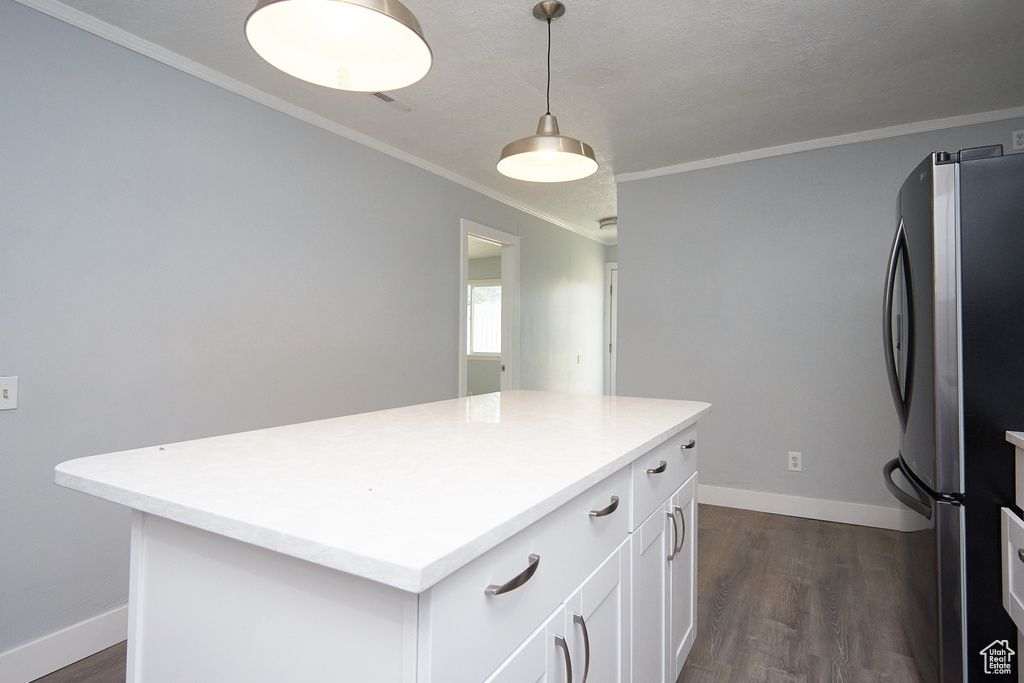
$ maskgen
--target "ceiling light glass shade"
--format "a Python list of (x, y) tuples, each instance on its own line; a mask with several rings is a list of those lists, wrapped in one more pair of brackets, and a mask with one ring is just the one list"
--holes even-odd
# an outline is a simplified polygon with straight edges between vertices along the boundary
[(534, 182), (560, 182), (576, 180), (592, 175), (599, 167), (593, 150), (588, 144), (570, 137), (559, 135), (556, 117), (546, 113), (540, 119), (536, 135), (515, 141), (505, 146), (496, 169), (504, 175), (515, 179)]
[(373, 92), (392, 90), (407, 86), (421, 79), (431, 69), (432, 55), (416, 16), (397, 0), (260, 0), (245, 21), (245, 34), (252, 48), (267, 62), (296, 78), (327, 87), (343, 90)]

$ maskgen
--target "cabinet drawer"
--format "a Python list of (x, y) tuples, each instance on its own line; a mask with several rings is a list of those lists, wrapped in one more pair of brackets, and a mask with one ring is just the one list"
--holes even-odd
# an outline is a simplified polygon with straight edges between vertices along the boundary
[[(419, 680), (437, 683), (480, 682), (490, 674), (628, 537), (630, 502), (629, 468), (626, 467), (578, 496), (457, 571), (420, 595), (419, 625), (420, 629)], [(531, 554), (539, 557), (535, 573), (519, 587), (499, 595), (487, 595), (484, 590), (490, 585), (502, 585), (526, 570)], [(618, 505), (609, 513), (612, 495), (619, 498)]]
[(631, 472), (633, 507), (631, 512), (630, 531), (634, 530), (668, 499), (696, 470), (697, 441), (696, 434), (696, 426), (691, 426), (634, 461), (631, 466)]
[(1002, 584), (1003, 606), (1020, 630), (1024, 630), (1024, 558), (1020, 557), (1024, 549), (1024, 523), (1008, 508), (1003, 507), (1001, 512), (1002, 568)]

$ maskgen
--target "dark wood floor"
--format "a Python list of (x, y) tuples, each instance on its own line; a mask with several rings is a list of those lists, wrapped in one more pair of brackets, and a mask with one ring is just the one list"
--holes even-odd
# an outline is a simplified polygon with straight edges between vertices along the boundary
[(698, 629), (695, 643), (679, 681), (683, 683), (867, 682), (890, 683), (922, 683), (897, 620), (897, 607), (903, 599), (898, 578), (905, 555), (900, 532), (702, 505), (698, 508)]
[(31, 683), (124, 683), (126, 676), (126, 642), (122, 642), (80, 661), (34, 681)]
[[(710, 506), (700, 504), (698, 524), (698, 636), (678, 683), (922, 683), (897, 623), (896, 607), (900, 602), (898, 575), (902, 561), (901, 535), (897, 532)], [(42, 678), (34, 683), (122, 683), (125, 679), (125, 647), (123, 643)]]

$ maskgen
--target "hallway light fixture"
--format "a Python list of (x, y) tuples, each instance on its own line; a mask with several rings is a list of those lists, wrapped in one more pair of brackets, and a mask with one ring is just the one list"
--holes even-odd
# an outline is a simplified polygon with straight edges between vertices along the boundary
[(496, 169), (504, 175), (516, 179), (534, 182), (562, 182), (580, 179), (591, 175), (597, 171), (598, 166), (593, 149), (587, 144), (579, 140), (559, 134), (557, 121), (550, 111), (550, 87), (551, 23), (553, 19), (564, 16), (565, 6), (557, 0), (542, 0), (533, 9), (533, 15), (548, 24), (547, 81), (547, 111), (540, 119), (536, 134), (510, 143), (504, 147)]
[(265, 60), (282, 71), (302, 80), (334, 89), (367, 92), (389, 91), (410, 85), (422, 78), (432, 66), (432, 54), (418, 21), (411, 11), (396, 0), (258, 0), (255, 8), (246, 18), (244, 30), (251, 47)]

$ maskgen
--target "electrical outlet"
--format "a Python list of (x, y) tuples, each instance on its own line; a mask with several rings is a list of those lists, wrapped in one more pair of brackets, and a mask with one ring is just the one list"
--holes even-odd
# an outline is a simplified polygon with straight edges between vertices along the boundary
[(1024, 130), (1017, 130), (1012, 133), (1012, 150), (1024, 150)]
[(18, 380), (18, 376), (0, 376), (0, 410), (9, 410), (17, 408)]
[(791, 471), (802, 471), (802, 454), (798, 452), (788, 452), (788, 469)]

